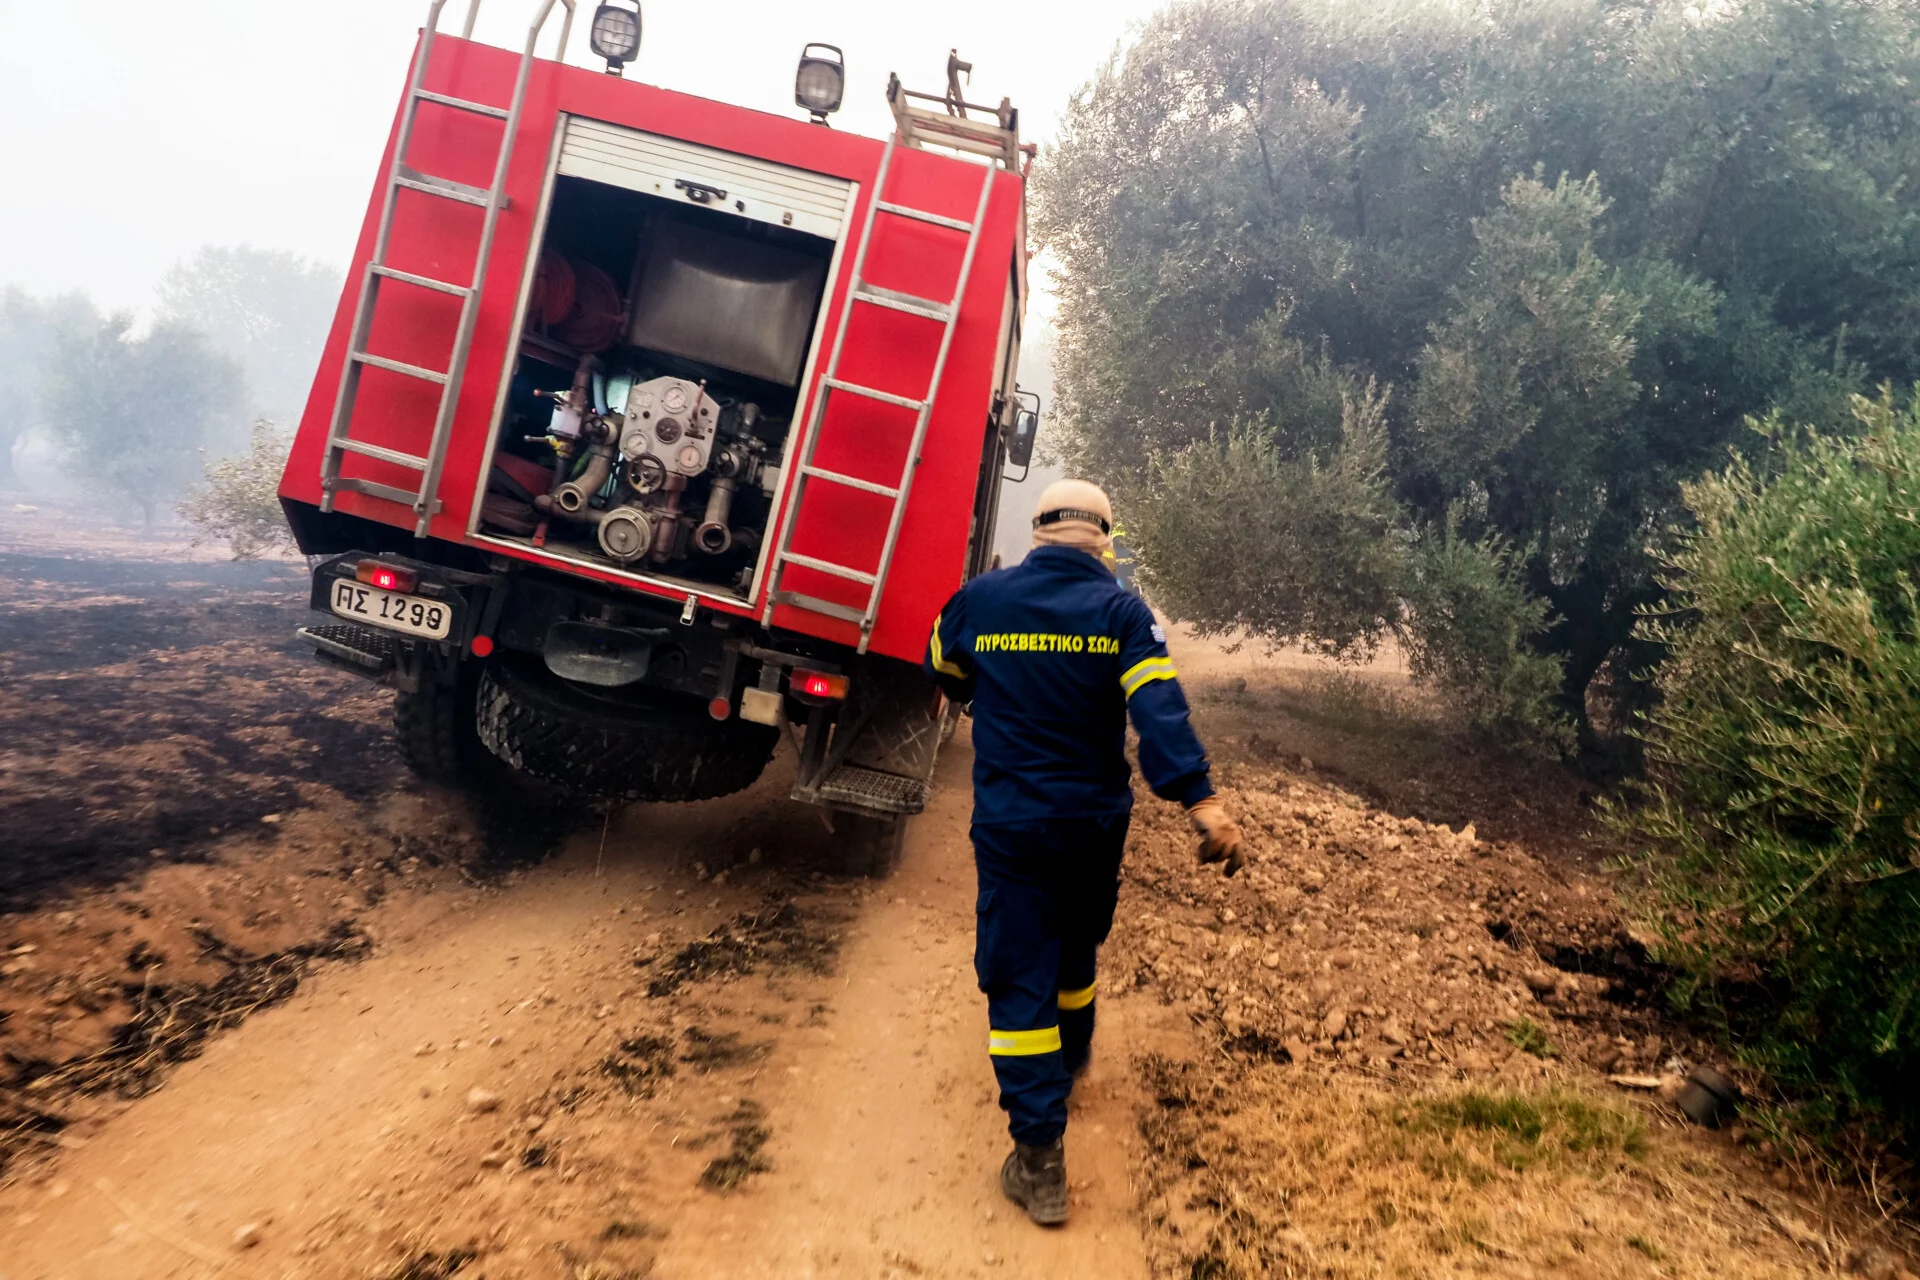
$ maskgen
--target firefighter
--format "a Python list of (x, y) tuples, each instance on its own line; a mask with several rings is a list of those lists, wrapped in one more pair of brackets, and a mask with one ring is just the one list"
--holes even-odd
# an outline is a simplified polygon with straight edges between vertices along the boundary
[(1133, 796), (1123, 742), (1129, 717), (1138, 733), (1141, 771), (1156, 796), (1183, 804), (1199, 837), (1201, 862), (1223, 862), (1230, 877), (1240, 866), (1242, 836), (1210, 785), (1208, 759), (1189, 721), (1189, 710), (1159, 626), (1149, 608), (1114, 579), (1111, 504), (1098, 486), (1061, 480), (1044, 491), (1033, 524), (1034, 548), (1018, 566), (976, 577), (949, 600), (934, 624), (924, 665), (950, 699), (972, 703), (975, 801), (971, 832), (978, 875), (975, 963), (978, 984), (989, 1000), (989, 1052), (1015, 1147), (1000, 1170), (1003, 1191), (1041, 1225), (1064, 1223), (1068, 1210), (1063, 1138), (1070, 1090), (1089, 1060), (1094, 1023), (1096, 952), (1112, 926)]

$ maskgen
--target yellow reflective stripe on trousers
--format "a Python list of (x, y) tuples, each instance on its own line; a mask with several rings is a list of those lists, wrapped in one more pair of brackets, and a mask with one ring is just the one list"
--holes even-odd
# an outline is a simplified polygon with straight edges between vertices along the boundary
[(1064, 989), (1060, 990), (1058, 996), (1058, 1008), (1064, 1011), (1080, 1010), (1091, 1004), (1095, 998), (1096, 984), (1090, 984), (1083, 988), (1070, 990)]
[(945, 660), (940, 634), (941, 618), (937, 616), (934, 623), (930, 644), (932, 664), (935, 670), (958, 679), (965, 679), (965, 672), (956, 665)]
[(1160, 680), (1176, 679), (1177, 675), (1170, 657), (1156, 657), (1144, 660), (1125, 671), (1120, 678), (1124, 695), (1129, 697), (1140, 688), (1149, 683)]
[(1028, 1056), (1061, 1051), (1062, 1043), (1059, 1028), (1055, 1026), (1035, 1030), (1013, 1031), (990, 1029), (989, 1054), (997, 1056)]

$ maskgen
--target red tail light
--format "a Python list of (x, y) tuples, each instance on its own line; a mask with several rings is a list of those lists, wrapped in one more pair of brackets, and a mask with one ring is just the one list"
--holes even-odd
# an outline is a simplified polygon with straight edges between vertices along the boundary
[(355, 574), (357, 580), (382, 590), (404, 593), (412, 593), (418, 585), (418, 573), (412, 569), (386, 564), (376, 560), (363, 560), (357, 563)]
[(831, 700), (842, 700), (846, 698), (849, 686), (849, 678), (844, 675), (834, 675), (795, 667), (791, 674), (790, 689), (794, 694), (804, 697)]

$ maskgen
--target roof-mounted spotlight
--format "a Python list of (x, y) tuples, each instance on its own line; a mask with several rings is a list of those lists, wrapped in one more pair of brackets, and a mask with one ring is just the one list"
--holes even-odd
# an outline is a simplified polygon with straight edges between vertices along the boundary
[(617, 76), (623, 75), (623, 66), (637, 57), (641, 41), (641, 18), (638, 0), (627, 0), (633, 7), (627, 8), (615, 3), (601, 3), (595, 11), (590, 30), (590, 46), (595, 54), (607, 61), (607, 73)]
[(795, 97), (796, 104), (808, 110), (816, 123), (825, 124), (828, 115), (840, 109), (844, 94), (844, 60), (842, 51), (838, 46), (815, 42), (805, 46), (797, 71)]

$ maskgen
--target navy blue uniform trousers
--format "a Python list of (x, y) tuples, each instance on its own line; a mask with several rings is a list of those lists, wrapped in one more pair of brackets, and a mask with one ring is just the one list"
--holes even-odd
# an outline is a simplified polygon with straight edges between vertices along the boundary
[(1096, 955), (1112, 928), (1129, 814), (972, 827), (978, 877), (975, 965), (979, 987), (988, 997), (991, 1058), (1013, 1140), (1030, 1145), (1049, 1145), (1064, 1133), (1073, 1075), (1089, 1060), (1094, 1023)]

